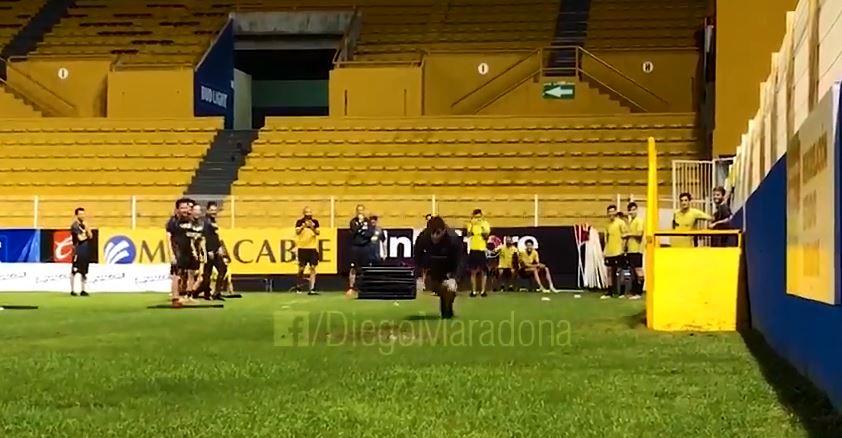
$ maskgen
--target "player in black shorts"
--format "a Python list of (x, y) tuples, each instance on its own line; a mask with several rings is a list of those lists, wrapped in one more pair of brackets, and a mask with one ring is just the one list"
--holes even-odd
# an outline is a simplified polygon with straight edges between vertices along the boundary
[(349, 273), (349, 286), (348, 295), (353, 294), (355, 286), (355, 281), (358, 270), (371, 265), (371, 254), (370, 250), (372, 231), (369, 218), (365, 215), (365, 207), (361, 204), (356, 206), (356, 213), (355, 217), (351, 219), (349, 226), (351, 232), (350, 253), (351, 257)]
[(440, 296), (440, 310), (442, 318), (449, 319), (454, 317), (453, 305), (455, 300), (457, 285), (457, 277), (465, 250), (461, 239), (453, 230), (449, 229), (441, 217), (435, 216), (429, 222), (426, 229), (418, 236), (415, 246), (415, 258), (416, 266), (423, 268), (415, 270), (419, 283), (424, 280), (420, 277), (424, 267), (428, 268), (428, 273), (432, 290)]
[(75, 279), (76, 275), (80, 276), (80, 296), (86, 296), (90, 295), (86, 291), (86, 281), (89, 268), (91, 252), (90, 243), (92, 237), (92, 233), (85, 220), (85, 209), (80, 207), (75, 209), (75, 219), (70, 227), (73, 249), (73, 257), (71, 275), (71, 296), (76, 296), (75, 287)]
[[(218, 211), (218, 204), (212, 201), (207, 204), (206, 209), (204, 233), (205, 251), (207, 259), (202, 275), (202, 281), (200, 292), (204, 294), (204, 299), (224, 300), (222, 296), (222, 291), (230, 292), (230, 282), (228, 276), (228, 254), (223, 242), (218, 233), (218, 224), (216, 219)], [(214, 268), (217, 273), (217, 279), (212, 292), (211, 289), (211, 279)]]
[(191, 209), (190, 226), (188, 233), (190, 240), (189, 271), (188, 275), (189, 281), (189, 292), (193, 298), (198, 298), (202, 284), (207, 258), (205, 243), (206, 226), (201, 205), (195, 202)]
[(172, 264), (171, 272), (173, 273), (174, 281), (173, 293), (171, 298), (174, 305), (180, 305), (181, 296), (187, 294), (188, 280), (192, 249), (191, 244), (191, 240), (188, 234), (192, 228), (192, 222), (191, 217), (192, 203), (190, 199), (186, 198), (182, 198), (176, 201), (175, 206), (176, 213), (174, 217), (169, 220), (166, 226), (167, 235), (169, 240), (170, 259)]
[[(298, 292), (303, 292), (301, 288), (306, 282), (307, 286), (307, 291), (309, 295), (318, 295), (315, 289), (317, 270), (320, 258), (319, 247), (320, 225), (318, 220), (313, 217), (313, 213), (311, 207), (304, 207), (302, 217), (297, 220), (295, 224), (295, 232), (297, 236), (296, 246), (297, 250), (298, 272), (298, 283), (296, 287)], [(305, 269), (309, 266), (309, 277), (305, 282)]]

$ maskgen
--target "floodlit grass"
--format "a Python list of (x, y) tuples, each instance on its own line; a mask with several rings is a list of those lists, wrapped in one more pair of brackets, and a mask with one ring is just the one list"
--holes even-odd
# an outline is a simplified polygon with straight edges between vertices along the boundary
[(0, 311), (0, 435), (5, 436), (440, 436), (594, 436), (686, 437), (691, 436), (807, 436), (805, 426), (781, 404), (739, 334), (673, 334), (649, 332), (638, 324), (643, 303), (616, 300), (605, 303), (589, 295), (577, 301), (565, 293), (543, 302), (536, 293), (470, 299), (461, 295), (457, 300), (457, 319), (446, 323), (437, 319), (437, 300), (428, 296), (402, 303), (349, 301), (337, 293), (314, 297), (285, 294), (255, 294), (226, 302), (224, 309), (150, 310), (145, 306), (164, 302), (164, 296), (105, 294), (84, 298), (38, 294), (1, 294), (0, 304), (34, 304), (42, 307), (35, 311)]

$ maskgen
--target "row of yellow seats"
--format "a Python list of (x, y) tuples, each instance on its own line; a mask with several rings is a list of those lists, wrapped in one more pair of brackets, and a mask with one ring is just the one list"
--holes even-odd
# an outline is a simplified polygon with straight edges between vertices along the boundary
[(388, 53), (419, 50), (423, 48), (434, 50), (476, 50), (491, 49), (495, 50), (520, 49), (533, 49), (547, 44), (547, 40), (543, 37), (538, 39), (508, 40), (478, 41), (466, 42), (440, 42), (432, 41), (422, 44), (361, 44), (357, 49), (356, 53), (367, 54)]
[[(308, 181), (306, 185), (290, 181), (270, 181), (259, 183), (235, 185), (232, 190), (235, 196), (248, 195), (262, 195), (285, 196), (307, 194), (314, 195), (318, 194), (339, 196), (359, 194), (372, 195), (390, 195), (396, 193), (407, 195), (435, 195), (440, 196), (457, 195), (469, 190), (478, 196), (491, 196), (501, 193), (545, 196), (563, 194), (588, 193), (595, 195), (614, 195), (621, 193), (646, 192), (646, 179), (624, 179), (620, 180), (604, 179), (556, 179), (506, 180), (489, 179), (481, 180), (412, 181), (408, 180), (364, 180)], [(661, 180), (661, 186), (666, 189), (670, 180)], [(514, 184), (519, 181), (523, 184)]]
[(209, 37), (202, 35), (195, 35), (191, 36), (181, 35), (168, 35), (158, 34), (156, 35), (132, 36), (107, 36), (105, 37), (96, 35), (82, 36), (65, 36), (51, 40), (45, 40), (39, 44), (43, 47), (73, 47), (83, 45), (88, 45), (104, 47), (107, 46), (111, 47), (155, 45), (155, 44), (173, 46), (196, 46), (204, 44), (209, 41)]
[[(449, 32), (487, 32), (491, 33), (504, 32), (512, 32), (523, 31), (523, 27), (524, 23), (507, 21), (499, 23), (492, 22), (468, 23), (449, 23), (445, 26), (441, 26), (440, 29), (445, 29)], [(397, 24), (387, 25), (372, 26), (363, 33), (365, 38), (385, 36), (397, 36), (426, 34), (430, 32), (430, 27), (425, 24)], [(543, 30), (550, 29), (554, 29), (554, 23), (536, 22), (530, 22), (530, 30), (538, 29)]]
[(190, 46), (170, 48), (166, 46), (145, 46), (139, 49), (139, 46), (131, 47), (96, 47), (88, 46), (66, 47), (53, 47), (49, 46), (43, 47), (39, 46), (35, 51), (36, 54), (47, 55), (101, 55), (105, 56), (116, 55), (125, 56), (120, 52), (131, 51), (136, 51), (137, 54), (147, 54), (153, 56), (180, 55), (190, 55), (191, 57), (202, 52), (203, 48)]
[[(278, 173), (293, 177), (299, 174), (317, 176), (321, 175), (354, 174), (364, 173), (375, 177), (390, 173), (419, 174), (430, 174), (443, 173), (457, 172), (466, 174), (482, 172), (502, 175), (506, 173), (521, 172), (538, 176), (542, 172), (599, 172), (606, 175), (612, 172), (621, 172), (630, 171), (639, 172), (646, 171), (648, 167), (645, 163), (604, 163), (578, 164), (572, 163), (534, 164), (515, 164), (506, 162), (494, 164), (458, 163), (436, 164), (403, 163), (383, 164), (349, 164), (343, 163), (318, 165), (299, 163), (277, 163), (251, 164), (241, 169), (241, 179), (245, 181), (256, 181), (276, 178)], [(671, 171), (671, 165), (660, 165), (658, 171)], [(44, 172), (53, 172), (59, 169), (45, 169)], [(123, 170), (142, 170), (139, 168), (125, 168)], [(101, 170), (122, 170), (113, 168), (104, 168)], [(67, 167), (60, 170), (72, 170)]]
[[(619, 158), (628, 159), (647, 159), (647, 151), (639, 150), (619, 150), (615, 151), (493, 151), (486, 152), (460, 151), (453, 152), (445, 151), (385, 152), (374, 151), (356, 152), (351, 151), (343, 152), (275, 152), (257, 151), (249, 154), (248, 163), (258, 163), (262, 160), (275, 161), (292, 159), (299, 160), (317, 160), (321, 161), (334, 160), (346, 161), (351, 160), (365, 161), (370, 160), (405, 160), (420, 163), (445, 159), (470, 160), (504, 160), (508, 162), (512, 160), (523, 160), (527, 161), (540, 160), (566, 159), (599, 161)], [(680, 157), (686, 157), (698, 155), (700, 151), (696, 149), (686, 148), (659, 151), (659, 156), (669, 160)]]
[(223, 119), (218, 117), (204, 117), (202, 118), (190, 118), (142, 119), (132, 119), (76, 118), (54, 118), (35, 121), (29, 120), (5, 120), (0, 126), (0, 133), (10, 132), (14, 133), (49, 132), (97, 132), (120, 133), (149, 132), (214, 132), (223, 127)]
[(425, 45), (429, 43), (483, 43), (499, 41), (510, 41), (514, 39), (534, 40), (543, 40), (553, 32), (549, 29), (539, 30), (519, 31), (478, 32), (472, 31), (443, 31), (438, 33), (386, 35), (379, 35), (363, 36), (358, 43), (365, 45), (375, 45), (414, 44)]
[(697, 41), (693, 38), (688, 37), (686, 38), (648, 38), (644, 39), (638, 38), (599, 38), (589, 39), (585, 45), (589, 48), (602, 48), (606, 49), (613, 48), (641, 49), (650, 48), (680, 48), (695, 47)]
[(193, 174), (190, 170), (166, 171), (159, 171), (153, 172), (138, 170), (124, 170), (100, 171), (85, 173), (76, 172), (68, 169), (55, 169), (50, 171), (36, 172), (11, 172), (4, 174), (3, 183), (10, 183), (35, 184), (41, 183), (58, 184), (77, 182), (92, 181), (96, 183), (119, 183), (129, 185), (143, 185), (157, 183), (169, 183), (178, 184), (189, 181)]
[(643, 114), (632, 116), (552, 117), (524, 117), (502, 116), (454, 117), (439, 118), (435, 117), (401, 118), (360, 118), (332, 119), (316, 117), (285, 118), (275, 117), (267, 117), (265, 126), (260, 132), (275, 131), (395, 131), (399, 130), (426, 131), (468, 130), (473, 131), (500, 130), (548, 130), (641, 129), (652, 129), (695, 128), (695, 115), (688, 114), (670, 115), (653, 115)]
[[(258, 189), (250, 191), (235, 191), (235, 194), (273, 194), (272, 188), (280, 189), (280, 193), (294, 194), (294, 189), (306, 193), (313, 189), (326, 188), (330, 190), (337, 190), (336, 194), (351, 192), (360, 192), (372, 194), (393, 194), (397, 189), (414, 188), (419, 190), (442, 189), (451, 189), (459, 193), (469, 190), (475, 193), (533, 193), (539, 189), (548, 189), (549, 193), (556, 193), (552, 190), (574, 189), (586, 186), (616, 192), (618, 187), (624, 188), (636, 186), (644, 186), (648, 183), (645, 177), (631, 178), (627, 179), (593, 178), (582, 179), (568, 178), (559, 179), (535, 178), (510, 179), (502, 178), (486, 178), (480, 179), (460, 178), (449, 175), (451, 177), (438, 179), (377, 179), (373, 178), (357, 179), (352, 178), (322, 179), (273, 179), (261, 181), (253, 181), (237, 180), (233, 186), (238, 189)], [(664, 179), (658, 182), (662, 184), (668, 180)], [(260, 189), (266, 189), (266, 193), (261, 193)]]
[(575, 132), (560, 132), (550, 137), (516, 136), (500, 137), (495, 134), (486, 134), (466, 132), (451, 132), (441, 135), (412, 135), (398, 136), (388, 132), (340, 133), (327, 131), (310, 136), (299, 133), (292, 133), (264, 135), (254, 142), (256, 146), (269, 145), (287, 146), (292, 145), (321, 145), (325, 146), (370, 145), (415, 145), (419, 146), (432, 145), (491, 145), (496, 144), (519, 145), (532, 145), (605, 144), (629, 143), (634, 144), (645, 144), (650, 136), (660, 143), (695, 142), (696, 138), (691, 134), (667, 136), (653, 136), (646, 132), (627, 136), (599, 135), (587, 137), (577, 136)]

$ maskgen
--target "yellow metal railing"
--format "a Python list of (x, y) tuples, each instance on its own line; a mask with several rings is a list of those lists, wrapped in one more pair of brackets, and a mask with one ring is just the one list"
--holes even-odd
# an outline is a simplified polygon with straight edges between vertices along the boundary
[(14, 72), (16, 78), (20, 78), (25, 86), (21, 86), (21, 84), (13, 84), (4, 79), (0, 79), (0, 82), (14, 94), (24, 101), (33, 105), (35, 109), (41, 111), (44, 115), (62, 117), (74, 116), (78, 113), (76, 106), (59, 95), (25, 72), (15, 67), (12, 63), (7, 60), (0, 58), (0, 61), (5, 69), (7, 79), (9, 72)]

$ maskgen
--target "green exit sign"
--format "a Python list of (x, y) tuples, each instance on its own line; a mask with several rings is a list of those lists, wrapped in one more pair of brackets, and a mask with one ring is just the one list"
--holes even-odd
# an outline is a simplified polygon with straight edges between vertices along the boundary
[(573, 83), (557, 82), (543, 84), (543, 92), (542, 94), (545, 99), (575, 99), (575, 86)]

